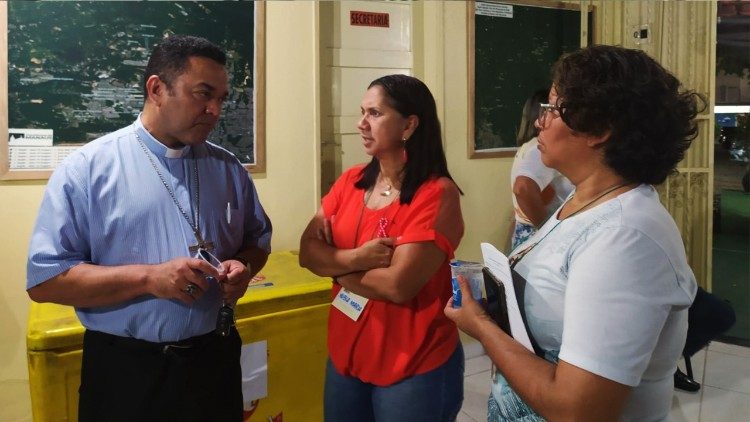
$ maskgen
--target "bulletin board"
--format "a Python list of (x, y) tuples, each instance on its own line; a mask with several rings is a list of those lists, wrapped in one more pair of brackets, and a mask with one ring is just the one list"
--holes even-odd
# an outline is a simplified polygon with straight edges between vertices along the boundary
[[(524, 103), (531, 94), (539, 89), (549, 88), (551, 84), (551, 67), (562, 54), (576, 50), (581, 46), (590, 43), (587, 39), (582, 40), (582, 19), (579, 5), (564, 2), (527, 0), (523, 1), (476, 1), (468, 5), (468, 43), (469, 65), (468, 73), (469, 87), (468, 144), (469, 158), (484, 158), (515, 155), (516, 136)], [(588, 13), (584, 24), (589, 30), (593, 20), (593, 7)]]
[(222, 111), (222, 117), (207, 139), (234, 153), (250, 172), (265, 172), (264, 2), (165, 1), (49, 2), (33, 2), (0, 2), (0, 140), (0, 178), (5, 179), (45, 179), (66, 156), (86, 143), (132, 123), (141, 111), (143, 104), (143, 73), (153, 46), (166, 36), (173, 34), (201, 36), (215, 43), (227, 53), (227, 70), (229, 78), (229, 96)]

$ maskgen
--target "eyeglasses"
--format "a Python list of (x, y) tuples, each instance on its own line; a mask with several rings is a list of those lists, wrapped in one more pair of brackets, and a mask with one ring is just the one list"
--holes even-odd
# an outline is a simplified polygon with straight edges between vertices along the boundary
[(553, 119), (559, 114), (559, 108), (557, 105), (548, 103), (540, 103), (540, 110), (538, 119), (540, 127), (544, 127), (546, 123), (546, 118), (549, 113), (552, 113)]

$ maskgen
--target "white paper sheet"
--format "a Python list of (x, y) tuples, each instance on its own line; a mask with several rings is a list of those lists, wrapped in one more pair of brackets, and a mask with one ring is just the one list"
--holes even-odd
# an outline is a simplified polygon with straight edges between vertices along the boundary
[(9, 146), (9, 162), (11, 170), (52, 170), (66, 158), (70, 154), (81, 146)]
[(534, 351), (521, 315), (512, 280), (512, 277), (508, 259), (505, 255), (492, 245), (488, 243), (481, 243), (480, 247), (483, 255), (484, 264), (497, 279), (503, 283), (506, 299), (506, 303), (511, 332), (512, 337), (533, 353)]
[(241, 351), (242, 385), (243, 400), (246, 410), (253, 400), (260, 399), (266, 397), (268, 393), (268, 388), (267, 341), (261, 341), (242, 345)]

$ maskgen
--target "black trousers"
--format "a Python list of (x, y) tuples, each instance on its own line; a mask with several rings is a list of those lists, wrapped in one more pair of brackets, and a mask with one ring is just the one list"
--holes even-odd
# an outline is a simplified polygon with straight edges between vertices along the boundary
[(243, 405), (242, 401), (240, 356), (241, 342), (239, 335), (234, 327), (228, 337), (220, 337), (212, 333), (169, 344), (152, 343), (88, 330), (84, 333), (81, 385), (79, 391), (79, 421), (242, 421)]

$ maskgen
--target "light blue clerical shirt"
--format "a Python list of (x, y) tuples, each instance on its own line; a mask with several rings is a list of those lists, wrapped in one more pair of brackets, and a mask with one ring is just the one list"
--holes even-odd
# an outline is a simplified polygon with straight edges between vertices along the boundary
[[(136, 132), (183, 209), (192, 219), (195, 212), (195, 168), (197, 164), (200, 189), (200, 230), (204, 240), (215, 243), (213, 253), (221, 260), (229, 259), (241, 250), (255, 245), (270, 252), (271, 224), (260, 203), (254, 186), (246, 170), (231, 153), (213, 144), (207, 143), (177, 150), (169, 149), (152, 137), (144, 128), (139, 117), (133, 124), (89, 143), (76, 151), (59, 165), (49, 180), (31, 240), (27, 269), (27, 289), (44, 282), (81, 263), (109, 266), (132, 264), (159, 264), (178, 257), (190, 257), (189, 247), (197, 243), (193, 230), (178, 209), (136, 138)], [(215, 283), (190, 307), (178, 301), (144, 296), (112, 306), (75, 309), (85, 328), (117, 335), (157, 342), (175, 341), (206, 333), (214, 329), (221, 300), (220, 288)]]

